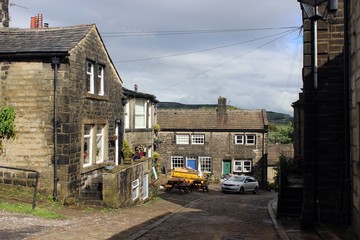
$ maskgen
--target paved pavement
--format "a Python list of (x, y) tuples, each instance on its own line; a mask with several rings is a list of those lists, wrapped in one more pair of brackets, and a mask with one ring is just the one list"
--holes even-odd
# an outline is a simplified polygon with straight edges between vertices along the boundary
[(337, 240), (341, 239), (334, 234), (325, 229), (316, 228), (314, 231), (307, 231), (301, 230), (300, 226), (298, 221), (289, 219), (276, 219), (277, 205), (277, 198), (276, 198), (269, 202), (267, 207), (270, 216), (273, 222), (275, 228), (278, 233), (279, 237), (283, 240)]

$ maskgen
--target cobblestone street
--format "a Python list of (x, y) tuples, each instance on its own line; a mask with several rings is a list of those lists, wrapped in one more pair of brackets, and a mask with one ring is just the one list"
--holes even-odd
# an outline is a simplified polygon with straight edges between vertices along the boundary
[(143, 205), (130, 208), (107, 211), (95, 211), (87, 213), (73, 212), (73, 216), (63, 220), (46, 220), (19, 214), (0, 212), (0, 239), (25, 239), (29, 240), (38, 239), (52, 239), (56, 240), (67, 239), (279, 239), (267, 211), (267, 203), (277, 197), (276, 193), (262, 192), (258, 195), (248, 194), (241, 195), (237, 194), (224, 194), (213, 188), (209, 192), (195, 191), (189, 194), (182, 194), (176, 191), (169, 193), (160, 191), (159, 198)]

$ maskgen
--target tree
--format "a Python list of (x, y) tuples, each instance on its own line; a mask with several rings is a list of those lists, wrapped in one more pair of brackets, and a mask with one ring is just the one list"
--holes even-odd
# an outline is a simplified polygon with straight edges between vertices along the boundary
[(269, 142), (271, 143), (275, 143), (286, 144), (293, 143), (294, 138), (293, 135), (294, 131), (294, 127), (292, 123), (285, 125), (274, 125), (270, 124), (269, 127), (269, 136), (268, 134)]

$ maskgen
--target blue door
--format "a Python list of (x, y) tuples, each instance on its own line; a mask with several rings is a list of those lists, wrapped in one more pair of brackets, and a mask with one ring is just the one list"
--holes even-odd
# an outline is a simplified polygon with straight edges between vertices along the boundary
[(196, 170), (197, 169), (196, 164), (196, 159), (187, 159), (186, 167), (189, 168)]

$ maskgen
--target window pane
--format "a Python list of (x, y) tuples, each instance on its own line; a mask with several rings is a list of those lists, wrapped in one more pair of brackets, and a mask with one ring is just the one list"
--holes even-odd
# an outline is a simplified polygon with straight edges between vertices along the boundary
[(242, 172), (243, 171), (242, 166), (242, 164), (243, 166), (242, 161), (240, 161), (236, 160), (234, 163), (234, 171), (237, 172)]
[(235, 135), (235, 144), (243, 144), (244, 143), (243, 139), (244, 141), (244, 135)]
[(191, 141), (192, 139), (192, 144), (204, 144), (204, 135), (192, 135), (191, 138), (192, 136)]
[(84, 128), (84, 147), (83, 145), (84, 150), (83, 151), (84, 165), (91, 165), (92, 163), (91, 158), (92, 160), (92, 131), (93, 125), (85, 125)]
[(180, 156), (172, 156), (171, 159), (171, 168), (183, 167), (185, 166), (184, 163), (184, 157)]
[(87, 62), (86, 67), (86, 83), (87, 91), (90, 93), (94, 93), (94, 64), (90, 62)]
[(255, 135), (246, 135), (246, 144), (253, 145), (255, 144)]
[(135, 128), (145, 128), (145, 101), (142, 99), (136, 99), (135, 106)]
[(189, 135), (176, 135), (176, 144), (189, 144)]
[(138, 198), (139, 194), (139, 179), (137, 179), (133, 181), (132, 184), (132, 200), (134, 200)]
[(104, 158), (104, 138), (103, 134), (104, 130), (104, 125), (98, 125), (97, 128), (96, 145), (96, 162), (103, 162)]
[(207, 173), (211, 173), (212, 171), (212, 162), (211, 157), (199, 157), (200, 167), (201, 165), (201, 171)]
[(100, 95), (104, 95), (104, 68), (102, 66), (98, 66), (98, 73), (97, 84), (98, 94)]

